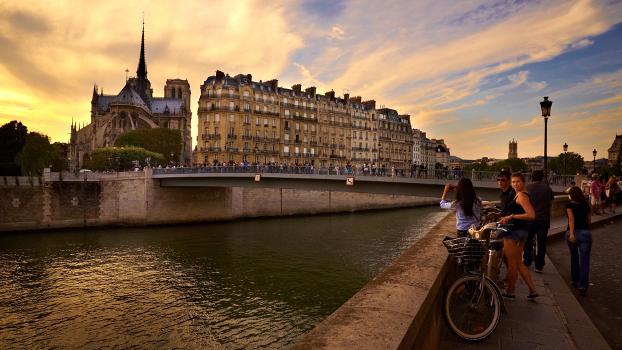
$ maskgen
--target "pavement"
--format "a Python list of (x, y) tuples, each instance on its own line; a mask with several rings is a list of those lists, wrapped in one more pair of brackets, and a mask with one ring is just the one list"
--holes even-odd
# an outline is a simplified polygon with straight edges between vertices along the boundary
[[(507, 313), (503, 314), (499, 325), (495, 332), (487, 339), (482, 342), (473, 344), (463, 342), (458, 338), (445, 326), (442, 334), (441, 349), (565, 349), (573, 350), (578, 349), (606, 350), (611, 348), (597, 327), (585, 311), (567, 282), (560, 274), (555, 265), (547, 255), (544, 271), (540, 274), (534, 272), (532, 267), (531, 274), (540, 297), (535, 301), (526, 300), (528, 290), (523, 281), (519, 278), (516, 289), (516, 300), (505, 299)], [(566, 227), (566, 217), (562, 217), (552, 220), (548, 238), (553, 239), (563, 237)], [(599, 215), (593, 217), (592, 222), (594, 227), (610, 222), (615, 215), (622, 215), (622, 208), (618, 208), (618, 214)], [(615, 292), (620, 295), (619, 289)], [(595, 292), (591, 290), (588, 295)]]

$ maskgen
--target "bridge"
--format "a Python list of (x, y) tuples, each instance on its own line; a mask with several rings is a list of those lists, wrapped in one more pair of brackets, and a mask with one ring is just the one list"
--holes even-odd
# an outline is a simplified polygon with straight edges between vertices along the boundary
[[(425, 197), (440, 197), (444, 185), (448, 182), (456, 182), (461, 174), (447, 173), (413, 174), (413, 176), (395, 175), (390, 176), (344, 170), (314, 169), (310, 167), (288, 167), (222, 166), (208, 167), (153, 169), (152, 178), (159, 181), (161, 187), (232, 187), (281, 188), (324, 191), (369, 193), (407, 195)], [(475, 187), (479, 196), (487, 200), (498, 200), (499, 192), (496, 181), (496, 173), (490, 172), (474, 172), (471, 176)], [(553, 191), (561, 193), (565, 188), (563, 184), (551, 184)], [(563, 178), (568, 183), (573, 180)]]

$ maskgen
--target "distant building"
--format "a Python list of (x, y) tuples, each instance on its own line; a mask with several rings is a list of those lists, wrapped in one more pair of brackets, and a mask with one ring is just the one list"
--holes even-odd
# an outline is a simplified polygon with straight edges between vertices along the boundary
[(608, 161), (609, 165), (613, 166), (620, 155), (620, 149), (622, 146), (622, 135), (617, 135), (616, 133), (616, 136), (613, 142), (611, 147), (608, 150)]
[(175, 79), (167, 79), (164, 89), (164, 97), (154, 97), (150, 82), (147, 77), (147, 69), (145, 57), (144, 30), (143, 26), (140, 55), (137, 71), (137, 76), (127, 79), (125, 85), (118, 94), (110, 95), (105, 95), (94, 86), (91, 103), (91, 122), (87, 125), (80, 128), (72, 123), (68, 155), (71, 169), (79, 169), (83, 164), (84, 158), (97, 148), (113, 146), (118, 136), (128, 131), (145, 128), (165, 128), (181, 130), (182, 144), (178, 163), (189, 165), (191, 161), (191, 130), (190, 87), (187, 80)]
[(443, 139), (428, 139), (425, 132), (418, 129), (412, 129), (412, 136), (413, 141), (412, 150), (412, 154), (413, 158), (412, 163), (417, 166), (422, 165), (429, 169), (434, 169), (437, 163), (441, 163), (444, 168), (450, 166), (450, 151)]
[(509, 146), (508, 159), (511, 159), (518, 158), (517, 147), (517, 143), (513, 138), (513, 140), (509, 142)]
[(409, 115), (399, 115), (396, 110), (388, 108), (381, 108), (377, 110), (378, 116), (379, 152), (379, 161), (381, 166), (389, 167), (395, 167), (395, 169), (410, 169), (412, 162), (412, 150), (413, 146), (412, 135), (412, 131)]

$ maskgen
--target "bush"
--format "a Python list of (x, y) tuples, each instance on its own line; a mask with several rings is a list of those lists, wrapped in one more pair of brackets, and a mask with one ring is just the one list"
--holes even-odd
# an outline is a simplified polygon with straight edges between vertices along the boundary
[(95, 171), (112, 170), (117, 170), (121, 171), (130, 170), (134, 167), (135, 163), (144, 166), (148, 164), (152, 166), (165, 165), (166, 161), (163, 155), (159, 153), (149, 151), (139, 147), (108, 147), (96, 149), (91, 153), (89, 157), (85, 157), (84, 164), (84, 168), (90, 169)]
[(130, 146), (140, 147), (146, 150), (158, 153), (164, 156), (167, 161), (176, 161), (179, 157), (182, 145), (182, 135), (180, 130), (176, 130), (160, 128), (156, 128), (152, 129), (141, 129), (133, 130), (122, 134), (115, 140), (115, 146), (119, 147)]

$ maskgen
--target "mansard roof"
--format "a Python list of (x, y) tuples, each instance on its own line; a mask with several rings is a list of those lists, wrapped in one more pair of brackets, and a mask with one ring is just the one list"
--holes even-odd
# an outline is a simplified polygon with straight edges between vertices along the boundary
[(128, 104), (139, 107), (143, 108), (148, 111), (150, 110), (149, 108), (139, 93), (134, 90), (128, 82), (126, 84), (113, 101), (111, 101), (111, 104), (119, 103), (124, 104)]

